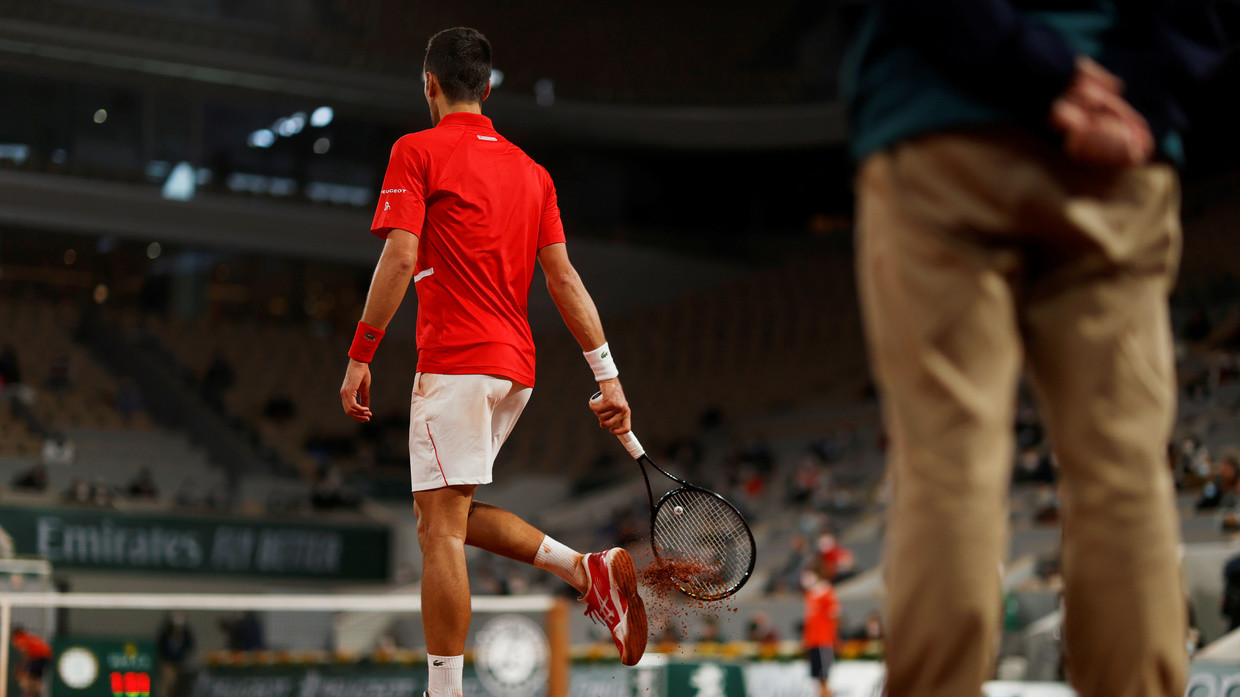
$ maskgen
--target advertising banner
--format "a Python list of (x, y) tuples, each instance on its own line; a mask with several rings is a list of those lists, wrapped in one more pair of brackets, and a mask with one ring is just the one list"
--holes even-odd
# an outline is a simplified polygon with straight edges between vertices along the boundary
[(148, 571), (255, 576), (275, 576), (333, 580), (387, 580), (389, 560), (389, 530), (381, 526), (330, 526), (313, 523), (292, 523), (170, 516), (91, 509), (50, 509), (7, 507), (0, 510), (0, 526), (12, 536), (18, 554), (45, 556), (56, 568), (127, 571)]

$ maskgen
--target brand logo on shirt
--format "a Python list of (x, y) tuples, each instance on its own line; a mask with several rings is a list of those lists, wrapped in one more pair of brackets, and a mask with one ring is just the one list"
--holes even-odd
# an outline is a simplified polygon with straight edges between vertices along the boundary
[(490, 136), (480, 135), (475, 136), (480, 140), (496, 142), (498, 141), (498, 138)]
[(390, 210), (390, 202), (385, 202), (384, 210), (386, 211)]
[(408, 190), (401, 188), (395, 188), (393, 189), (384, 189), (379, 193), (383, 194), (406, 193)]

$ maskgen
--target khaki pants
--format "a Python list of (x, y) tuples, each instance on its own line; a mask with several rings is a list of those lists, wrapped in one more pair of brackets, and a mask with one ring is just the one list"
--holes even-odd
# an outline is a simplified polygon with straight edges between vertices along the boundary
[(1111, 173), (1072, 165), (1055, 148), (1017, 130), (997, 130), (974, 134), (942, 134), (914, 139), (868, 158), (858, 178), (859, 273), (864, 317), (890, 439), (893, 493), (885, 551), (888, 623), (888, 689), (891, 697), (976, 697), (991, 674), (1000, 620), (1000, 562), (1006, 558), (1008, 489), (1014, 444), (1014, 404), (1022, 363), (1027, 365), (1061, 468), (1066, 657), (1071, 681), (1082, 697), (1181, 697), (1185, 688), (1185, 604), (1177, 564), (1178, 525), (1165, 449), (1173, 426), (1175, 395), (1173, 350), (1167, 301), (1179, 255), (1178, 180), (1171, 166), (1154, 165)]

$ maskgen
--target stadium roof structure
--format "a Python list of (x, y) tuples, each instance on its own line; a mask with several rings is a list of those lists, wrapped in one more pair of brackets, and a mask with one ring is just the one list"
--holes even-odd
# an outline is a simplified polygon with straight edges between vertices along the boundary
[(419, 70), (425, 37), (446, 26), (474, 23), (489, 34), (506, 78), (487, 106), (514, 128), (588, 140), (679, 149), (796, 147), (839, 144), (844, 138), (843, 112), (836, 98), (835, 72), (846, 40), (846, 19), (857, 0), (826, 2), (777, 0), (757, 10), (748, 2), (713, 3), (707, 18), (696, 3), (647, 0), (619, 4), (501, 3), (467, 0), (450, 3), (411, 3), (388, 0), (326, 0), (317, 3), (249, 2), (243, 17), (196, 14), (171, 1), (161, 10), (130, 0), (10, 0), (0, 5), (0, 71), (120, 85), (177, 84), (196, 91), (296, 97), (349, 106), (396, 122), (424, 112)]

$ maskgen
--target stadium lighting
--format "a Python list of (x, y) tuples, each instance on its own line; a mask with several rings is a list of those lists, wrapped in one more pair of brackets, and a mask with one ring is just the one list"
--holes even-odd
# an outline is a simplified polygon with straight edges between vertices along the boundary
[(501, 86), (504, 80), (505, 75), (503, 71), (496, 69), (492, 69), (490, 77), (490, 85), (493, 89)]
[(250, 135), (248, 141), (249, 146), (261, 148), (269, 148), (275, 143), (275, 135), (270, 129), (259, 129)]
[(306, 122), (306, 116), (304, 112), (298, 112), (287, 118), (278, 119), (275, 124), (275, 130), (281, 136), (286, 137), (290, 137), (301, 132), (305, 126)]
[(334, 115), (334, 110), (328, 106), (320, 106), (313, 111), (310, 116), (310, 126), (318, 128), (325, 127), (333, 121)]
[(331, 141), (326, 137), (319, 137), (314, 144), (313, 149), (316, 154), (325, 154), (330, 149)]
[(102, 108), (98, 108), (94, 113), (93, 117), (93, 121), (97, 124), (102, 124), (107, 121), (108, 115), (106, 109)]
[(196, 174), (192, 164), (183, 161), (175, 166), (165, 182), (161, 193), (164, 199), (187, 201), (193, 198), (196, 190)]

